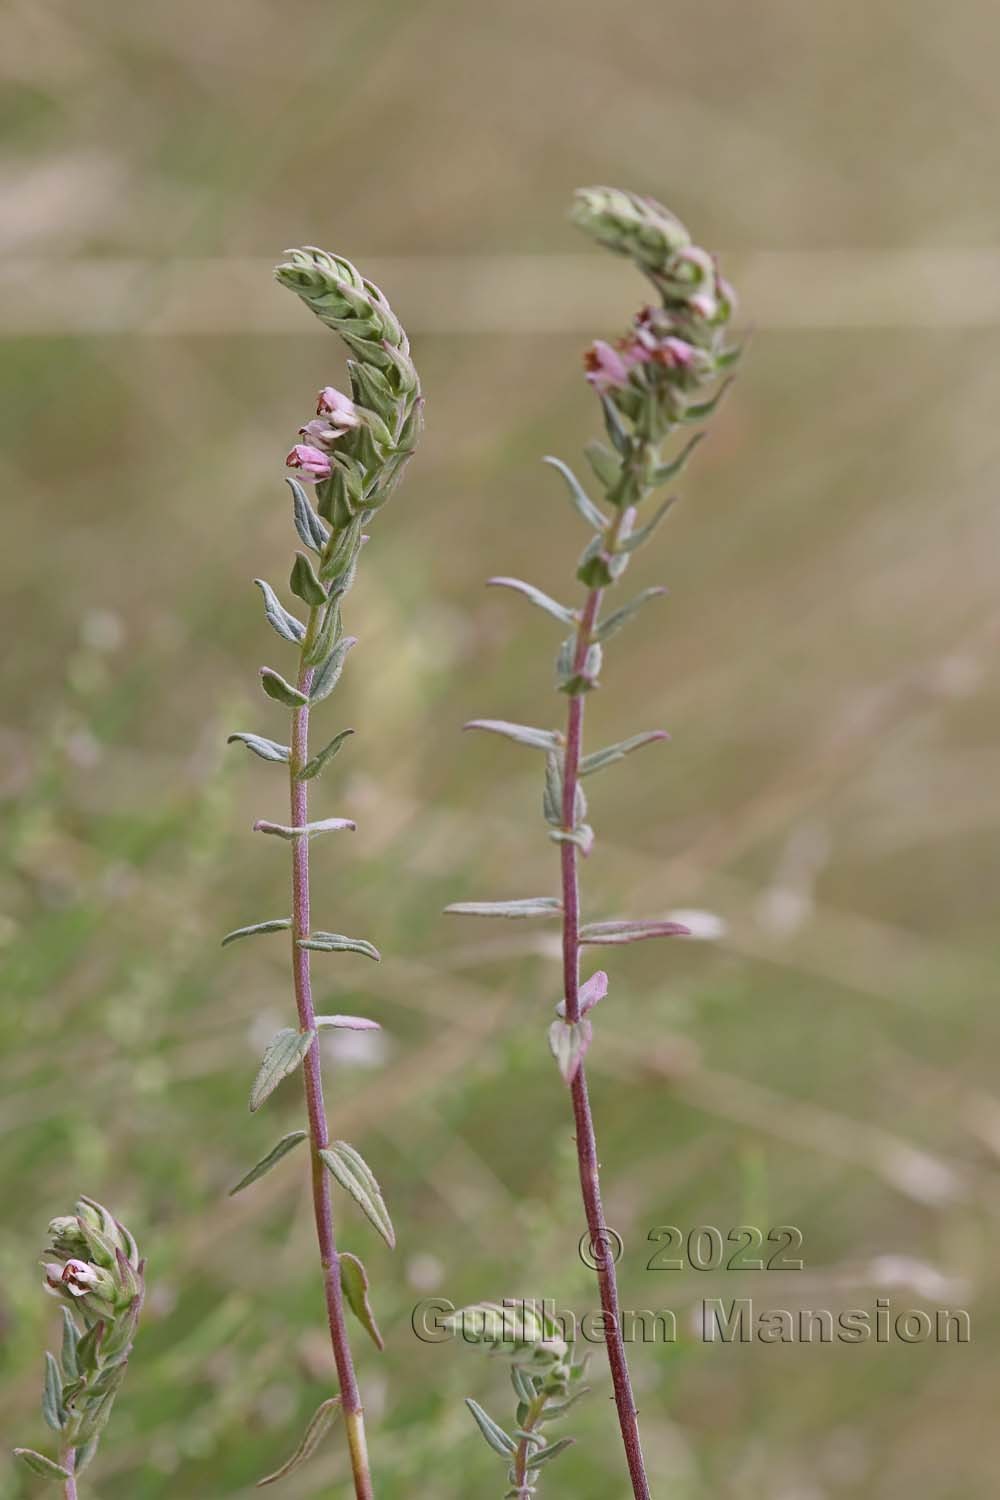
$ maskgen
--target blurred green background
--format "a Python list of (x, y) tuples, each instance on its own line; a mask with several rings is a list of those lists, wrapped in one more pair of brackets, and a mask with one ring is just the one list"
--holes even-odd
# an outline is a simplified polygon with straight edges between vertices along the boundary
[[(249, 578), (284, 583), (293, 540), (281, 460), (319, 385), (343, 373), (339, 347), (268, 276), (284, 245), (314, 241), (377, 274), (412, 334), (427, 393), (427, 435), (402, 491), (376, 526), (348, 620), (361, 641), (323, 723), (360, 730), (316, 795), (319, 813), (357, 816), (357, 836), (315, 846), (319, 924), (375, 939), (385, 962), (320, 958), (320, 1000), (382, 1021), (378, 1044), (334, 1049), (328, 1079), (333, 1130), (360, 1146), (381, 1178), (401, 1239), (391, 1255), (345, 1205), (341, 1240), (366, 1258), (387, 1351), (355, 1338), (381, 1498), (499, 1496), (504, 1474), (461, 1406), (466, 1393), (508, 1417), (505, 1371), (469, 1348), (419, 1344), (409, 1314), (419, 1297), (548, 1296), (583, 1313), (596, 1291), (575, 1250), (581, 1229), (567, 1106), (544, 1041), (559, 983), (550, 930), (442, 920), (446, 901), (543, 893), (556, 879), (532, 754), (459, 728), (476, 715), (555, 725), (554, 625), (516, 599), (483, 590), (490, 573), (518, 574), (565, 598), (582, 535), (543, 453), (574, 457), (595, 424), (579, 354), (594, 335), (614, 336), (643, 291), (631, 270), (581, 242), (564, 217), (575, 185), (605, 180), (661, 195), (725, 261), (755, 336), (739, 382), (683, 483), (683, 504), (628, 578), (672, 589), (616, 642), (590, 715), (590, 745), (664, 725), (674, 739), (592, 784), (598, 846), (584, 873), (591, 916), (707, 910), (727, 923), (724, 939), (612, 951), (591, 1066), (609, 1221), (623, 1235), (623, 1305), (677, 1311), (681, 1341), (633, 1350), (643, 1429), (657, 1497), (792, 1500), (972, 1500), (996, 1494), (995, 1341), (1000, 1315), (992, 1251), (1000, 1202), (997, 959), (997, 475), (1000, 468), (1000, 114), (994, 77), (1000, 18), (989, 0), (628, 4), (173, 0), (169, 6), (9, 0), (2, 48), (4, 621), (0, 1374), (4, 1444), (46, 1445), (36, 1400), (53, 1311), (34, 1266), (47, 1221), (84, 1190), (114, 1205), (149, 1254), (150, 1305), (108, 1439), (83, 1492), (103, 1500), (241, 1497), (287, 1453), (331, 1380), (301, 1160), (231, 1202), (224, 1191), (302, 1112), (294, 1083), (253, 1119), (244, 1102), (262, 1043), (291, 1013), (285, 945), (275, 938), (219, 952), (222, 932), (286, 910), (287, 850), (250, 836), (252, 818), (284, 813), (284, 778), (223, 741), (233, 728), (282, 735), (283, 713), (255, 691), (257, 665), (283, 662)], [(974, 1336), (966, 1345), (704, 1346), (691, 1333), (699, 1299), (739, 1296), (769, 1307), (968, 1307)], [(655, 1227), (800, 1227), (803, 1272), (647, 1271)], [(580, 1440), (541, 1487), (544, 1494), (615, 1500), (627, 1491), (600, 1352), (589, 1397), (565, 1424)], [(341, 1437), (284, 1487), (290, 1499), (349, 1493)], [(34, 1490), (0, 1458), (2, 1500)]]

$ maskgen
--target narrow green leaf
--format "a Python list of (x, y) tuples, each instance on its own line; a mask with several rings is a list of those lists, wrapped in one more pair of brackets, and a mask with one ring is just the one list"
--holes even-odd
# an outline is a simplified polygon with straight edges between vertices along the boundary
[(528, 1457), (527, 1466), (530, 1470), (536, 1469), (555, 1458), (574, 1443), (575, 1439), (568, 1437), (564, 1437), (535, 1452)]
[(366, 1215), (391, 1248), (395, 1248), (395, 1233), (378, 1183), (367, 1164), (355, 1148), (343, 1141), (334, 1141), (329, 1148), (321, 1151), (320, 1155), (337, 1182), (344, 1188)]
[(649, 600), (666, 595), (669, 591), (663, 586), (646, 588), (634, 599), (608, 616), (596, 626), (592, 639), (603, 642), (609, 639), (620, 630), (625, 623), (643, 607)]
[(315, 778), (337, 754), (347, 738), (355, 732), (351, 727), (339, 732), (324, 748), (311, 758), (297, 775), (296, 780), (305, 781)]
[(451, 914), (514, 919), (537, 917), (554, 917), (562, 912), (562, 903), (558, 898), (539, 897), (491, 902), (467, 902), (453, 903), (445, 908), (445, 914)]
[(341, 588), (340, 581), (353, 566), (360, 545), (362, 518), (358, 517), (353, 519), (347, 527), (340, 531), (328, 556), (323, 560), (320, 570), (320, 578), (327, 583), (338, 579), (338, 592)]
[(308, 697), (290, 684), (278, 673), (267, 667), (262, 667), (259, 672), (262, 687), (267, 696), (287, 707), (294, 708), (305, 706), (309, 701)]
[(567, 484), (571, 500), (576, 510), (587, 523), (596, 530), (603, 531), (608, 525), (607, 519), (586, 493), (582, 486), (570, 468), (561, 460), (552, 456), (546, 456), (544, 462), (555, 468), (563, 477)]
[(302, 1062), (316, 1038), (316, 1033), (313, 1029), (305, 1032), (283, 1027), (274, 1037), (265, 1051), (260, 1068), (251, 1091), (249, 1107), (253, 1113), (260, 1107), (281, 1081), (296, 1069)]
[(490, 1417), (481, 1406), (471, 1398), (466, 1398), (465, 1402), (488, 1445), (495, 1451), (505, 1457), (515, 1454), (517, 1450), (517, 1445), (513, 1438)]
[(272, 587), (265, 580), (257, 578), (253, 582), (260, 588), (263, 595), (266, 619), (283, 639), (294, 644), (300, 644), (305, 635), (305, 625), (284, 608)]
[(61, 1311), (63, 1319), (63, 1332), (60, 1355), (60, 1359), (63, 1373), (67, 1380), (75, 1380), (79, 1373), (76, 1355), (76, 1351), (80, 1336), (80, 1332), (71, 1312), (66, 1306), (61, 1306)]
[(384, 1340), (378, 1328), (369, 1300), (369, 1280), (365, 1269), (360, 1259), (348, 1252), (340, 1252), (340, 1273), (342, 1290), (350, 1307), (377, 1347), (380, 1351), (384, 1349)]
[(692, 436), (675, 459), (655, 469), (651, 477), (652, 483), (658, 485), (667, 483), (681, 472), (693, 452), (706, 435), (702, 432)]
[(589, 1394), (590, 1388), (585, 1386), (579, 1388), (573, 1395), (564, 1400), (557, 1403), (546, 1403), (544, 1416), (546, 1421), (556, 1419), (562, 1416), (567, 1412), (584, 1396)]
[(546, 751), (557, 751), (564, 741), (561, 733), (505, 721), (489, 720), (473, 720), (463, 726), (465, 730), (475, 729), (497, 734), (505, 737), (517, 743)]
[(690, 405), (686, 410), (682, 418), (685, 423), (691, 423), (703, 421), (713, 415), (732, 386), (734, 377), (726, 379), (713, 398), (707, 401)]
[(637, 921), (624, 920), (585, 924), (580, 931), (581, 944), (616, 946), (653, 938), (675, 936), (690, 936), (690, 929), (683, 924), (672, 921)]
[(308, 1132), (304, 1130), (297, 1130), (282, 1137), (272, 1150), (264, 1157), (229, 1191), (228, 1196), (233, 1197), (263, 1176), (298, 1144), (307, 1138)]
[(329, 537), (329, 529), (314, 510), (302, 485), (295, 479), (290, 476), (285, 476), (292, 492), (294, 521), (297, 532), (304, 545), (321, 554)]
[(511, 589), (522, 594), (531, 602), (550, 615), (566, 624), (574, 624), (578, 618), (576, 612), (570, 608), (562, 605), (541, 590), (517, 578), (497, 576), (487, 580), (487, 586), (499, 586)]
[(313, 822), (297, 827), (276, 824), (267, 820), (257, 820), (253, 826), (253, 831), (257, 831), (289, 840), (305, 836), (312, 837), (322, 833), (343, 830), (356, 831), (356, 823), (350, 819), (338, 818), (330, 818)]
[(516, 1363), (511, 1366), (510, 1376), (514, 1390), (520, 1401), (529, 1404), (535, 1399), (536, 1389), (532, 1376), (524, 1369)]
[(308, 938), (298, 940), (298, 946), (308, 950), (334, 952), (348, 951), (366, 956), (378, 962), (381, 956), (377, 948), (366, 940), (354, 939), (340, 934), (318, 931), (310, 934)]
[(324, 700), (333, 690), (340, 677), (348, 653), (356, 642), (356, 637), (344, 636), (336, 645), (325, 663), (317, 671), (311, 687), (310, 700), (314, 703)]
[(222, 939), (221, 946), (225, 947), (233, 942), (253, 935), (264, 934), (288, 929), (292, 925), (290, 917), (289, 918), (271, 919), (234, 930), (229, 933)]
[(606, 393), (600, 392), (600, 398), (605, 425), (608, 436), (618, 454), (624, 459), (631, 454), (632, 444), (631, 437), (622, 420), (621, 415), (614, 403)]
[(78, 1476), (82, 1474), (92, 1461), (97, 1451), (99, 1441), (99, 1437), (94, 1437), (75, 1450), (74, 1476)]
[(613, 489), (617, 484), (621, 476), (621, 464), (619, 458), (599, 441), (594, 440), (586, 444), (584, 452), (596, 477), (607, 490)]
[(22, 1461), (32, 1473), (41, 1478), (53, 1481), (64, 1482), (72, 1477), (71, 1472), (42, 1455), (32, 1450), (24, 1448), (14, 1448), (13, 1454)]
[(315, 1016), (315, 1024), (318, 1029), (381, 1030), (380, 1023), (365, 1017), (337, 1014)]
[(290, 575), (289, 587), (295, 595), (312, 608), (327, 603), (327, 593), (316, 574), (311, 561), (306, 554), (297, 551)]
[(670, 736), (664, 731), (649, 731), (634, 736), (588, 755), (580, 761), (580, 776), (586, 776), (622, 759), (635, 750), (651, 743), (669, 740)]
[(320, 628), (304, 656), (306, 665), (314, 667), (318, 664), (326, 661), (341, 635), (342, 629), (339, 596), (330, 600), (328, 607), (325, 611)]
[(633, 552), (645, 542), (658, 526), (677, 501), (672, 497), (662, 503), (648, 523), (630, 535), (619, 539), (618, 550), (626, 552)]
[(76, 1353), (78, 1367), (82, 1375), (96, 1370), (104, 1338), (105, 1328), (105, 1321), (100, 1319), (80, 1337), (77, 1344)]
[(546, 763), (543, 802), (543, 815), (547, 823), (553, 828), (561, 828), (563, 823), (562, 812), (563, 782), (562, 769), (559, 757), (553, 753), (546, 755)]
[(342, 1398), (338, 1395), (323, 1402), (310, 1421), (298, 1446), (289, 1459), (277, 1470), (257, 1481), (257, 1487), (264, 1487), (289, 1476), (310, 1458), (331, 1428), (340, 1410)]
[(44, 1375), (41, 1405), (42, 1413), (47, 1425), (57, 1432), (61, 1432), (64, 1424), (65, 1416), (62, 1397), (62, 1379), (58, 1364), (52, 1354), (46, 1350), (44, 1358)]
[(592, 1039), (592, 1025), (589, 1019), (581, 1018), (578, 1022), (572, 1023), (560, 1019), (553, 1022), (549, 1028), (549, 1045), (564, 1080), (567, 1084), (572, 1084), (583, 1061)]
[(251, 733), (238, 732), (227, 736), (227, 744), (235, 742), (241, 742), (257, 756), (267, 761), (276, 762), (288, 762), (290, 758), (290, 747)]

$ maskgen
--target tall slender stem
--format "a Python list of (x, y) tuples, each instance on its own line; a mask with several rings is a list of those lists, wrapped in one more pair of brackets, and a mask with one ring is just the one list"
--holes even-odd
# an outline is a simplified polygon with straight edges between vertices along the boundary
[[(581, 1062), (571, 1085), (580, 1184), (593, 1255), (596, 1261), (605, 1337), (618, 1416), (635, 1500), (652, 1500), (641, 1447), (636, 1409), (622, 1334), (615, 1260), (606, 1230), (601, 1193), (597, 1144), (584, 1067)], [(563, 926), (563, 959), (566, 1019), (573, 1024), (580, 1019), (579, 985), (580, 905), (577, 844), (567, 840), (561, 843)], [(563, 827), (568, 830), (574, 826), (584, 721), (584, 696), (580, 694), (570, 696), (563, 773)], [(601, 602), (602, 588), (593, 588), (588, 595), (578, 624), (574, 671), (582, 672)], [(607, 549), (613, 552), (623, 517), (619, 510), (607, 533)]]
[(70, 1448), (63, 1453), (60, 1461), (63, 1467), (70, 1472), (64, 1484), (64, 1500), (77, 1500), (77, 1490), (75, 1468), (76, 1453), (74, 1449)]
[[(534, 1446), (528, 1436), (522, 1436), (519, 1442), (513, 1465), (514, 1493), (518, 1500), (528, 1500), (533, 1491), (528, 1479), (528, 1461)], [(531, 1405), (524, 1421), (521, 1425), (521, 1430), (526, 1434), (533, 1432), (536, 1425), (543, 1417), (547, 1399), (546, 1393), (540, 1392)]]
[[(302, 1065), (310, 1134), (312, 1193), (317, 1237), (321, 1258), (328, 1323), (339, 1383), (357, 1500), (373, 1500), (362, 1405), (348, 1337), (333, 1219), (330, 1177), (319, 1153), (330, 1144), (324, 1101), (319, 1040), (315, 1039)], [(309, 951), (298, 944), (310, 933), (310, 883), (309, 838), (304, 836), (292, 839), (292, 962), (296, 1003), (301, 1031), (312, 1030), (315, 1024)], [(289, 766), (290, 777), (291, 825), (297, 828), (308, 823), (308, 783), (297, 776), (308, 760), (309, 704), (293, 710)], [(314, 673), (305, 660), (320, 621), (320, 607), (310, 612), (296, 686), (307, 697)]]

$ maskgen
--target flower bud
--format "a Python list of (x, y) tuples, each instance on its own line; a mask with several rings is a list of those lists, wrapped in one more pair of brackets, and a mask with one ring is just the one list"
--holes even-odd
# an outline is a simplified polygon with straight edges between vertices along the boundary
[(329, 478), (332, 468), (329, 457), (319, 449), (308, 444), (295, 444), (286, 457), (286, 466), (300, 471), (304, 477), (314, 482), (318, 482)]
[(613, 188), (596, 187), (578, 190), (571, 214), (574, 223), (606, 247), (635, 260), (641, 268), (653, 272), (663, 272), (671, 258), (691, 245), (690, 235), (682, 223), (656, 200)]
[(57, 1217), (50, 1222), (48, 1232), (52, 1247), (56, 1252), (70, 1256), (85, 1256), (89, 1251), (88, 1243), (78, 1220), (75, 1216), (66, 1215)]

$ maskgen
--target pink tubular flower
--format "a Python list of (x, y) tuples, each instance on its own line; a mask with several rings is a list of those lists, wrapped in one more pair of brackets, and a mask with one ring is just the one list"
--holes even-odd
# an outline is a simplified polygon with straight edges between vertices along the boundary
[(603, 340), (596, 340), (584, 354), (584, 363), (587, 381), (599, 392), (604, 393), (612, 389), (622, 389), (628, 382), (629, 365), (620, 353)]
[(299, 435), (307, 440), (307, 444), (319, 446), (324, 449), (331, 449), (344, 434), (342, 429), (332, 426), (328, 419), (316, 418), (311, 420), (299, 429)]
[(358, 427), (361, 423), (361, 417), (352, 399), (332, 386), (327, 386), (319, 392), (317, 402), (317, 416), (329, 418), (329, 427), (336, 429), (339, 435)]
[(329, 457), (318, 448), (303, 443), (294, 445), (286, 457), (286, 466), (300, 471), (304, 477), (314, 482), (319, 482), (328, 478), (331, 473), (331, 465)]

